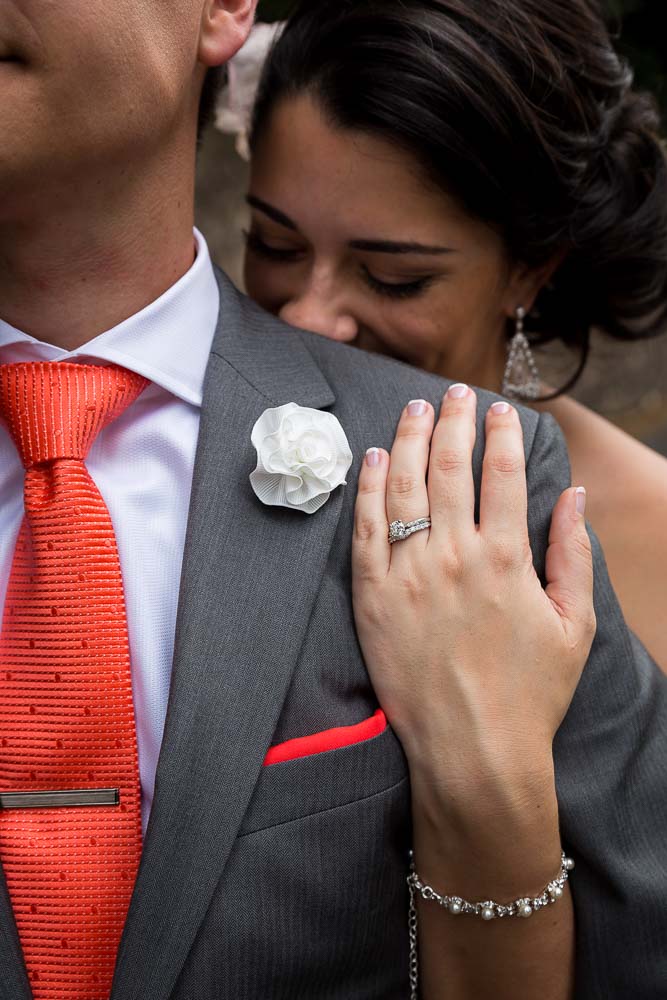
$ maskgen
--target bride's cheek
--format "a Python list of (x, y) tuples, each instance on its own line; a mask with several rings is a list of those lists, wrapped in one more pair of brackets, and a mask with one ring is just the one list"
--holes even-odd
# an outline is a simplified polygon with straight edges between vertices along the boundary
[(395, 344), (400, 344), (403, 356), (410, 363), (425, 370), (442, 374), (443, 352), (447, 352), (447, 345), (450, 339), (449, 320), (436, 303), (429, 302), (419, 306), (403, 307), (396, 313), (390, 335)]

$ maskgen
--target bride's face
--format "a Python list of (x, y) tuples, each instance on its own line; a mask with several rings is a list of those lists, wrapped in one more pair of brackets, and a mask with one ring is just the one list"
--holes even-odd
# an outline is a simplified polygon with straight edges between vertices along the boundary
[(252, 210), (245, 266), (245, 281), (249, 295), (270, 312), (299, 327), (373, 351), (389, 354), (421, 367), (460, 380), (497, 389), (500, 384), (506, 353), (506, 323), (519, 305), (531, 306), (529, 277), (509, 264), (501, 240), (494, 230), (467, 215), (454, 200), (430, 184), (416, 160), (398, 147), (369, 135), (332, 128), (308, 95), (281, 102), (274, 110), (256, 145), (248, 199)]

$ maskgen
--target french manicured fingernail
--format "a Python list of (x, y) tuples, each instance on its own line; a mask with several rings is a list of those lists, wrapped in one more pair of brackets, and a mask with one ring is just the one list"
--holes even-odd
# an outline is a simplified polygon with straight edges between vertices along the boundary
[(585, 487), (580, 487), (576, 489), (576, 510), (579, 515), (585, 516), (587, 495)]
[(501, 415), (505, 414), (509, 412), (511, 408), (510, 404), (503, 401), (500, 401), (493, 404), (490, 408), (491, 412), (496, 415)]
[(366, 453), (366, 462), (369, 467), (376, 467), (380, 464), (381, 456), (380, 450), (377, 448), (370, 448)]
[(425, 414), (427, 407), (426, 401), (422, 400), (413, 400), (408, 405), (407, 411), (410, 416), (421, 416)]
[(469, 391), (469, 387), (465, 384), (461, 383), (457, 383), (449, 387), (447, 394), (449, 398), (459, 399), (465, 397)]

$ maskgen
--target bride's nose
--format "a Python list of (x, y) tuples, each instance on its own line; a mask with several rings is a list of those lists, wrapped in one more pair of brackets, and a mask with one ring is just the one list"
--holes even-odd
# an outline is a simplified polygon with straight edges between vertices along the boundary
[(347, 310), (336, 303), (334, 295), (321, 293), (311, 287), (298, 296), (292, 298), (284, 304), (279, 313), (280, 319), (292, 325), (338, 341), (347, 342), (353, 341), (357, 337), (359, 330), (355, 317)]

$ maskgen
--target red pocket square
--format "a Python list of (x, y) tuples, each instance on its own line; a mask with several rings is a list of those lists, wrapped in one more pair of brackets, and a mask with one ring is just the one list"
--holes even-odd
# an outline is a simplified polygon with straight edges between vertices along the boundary
[(352, 745), (372, 738), (381, 734), (387, 727), (386, 715), (379, 708), (372, 717), (355, 725), (334, 728), (311, 735), (292, 739), (270, 747), (264, 761), (265, 766), (296, 759)]

